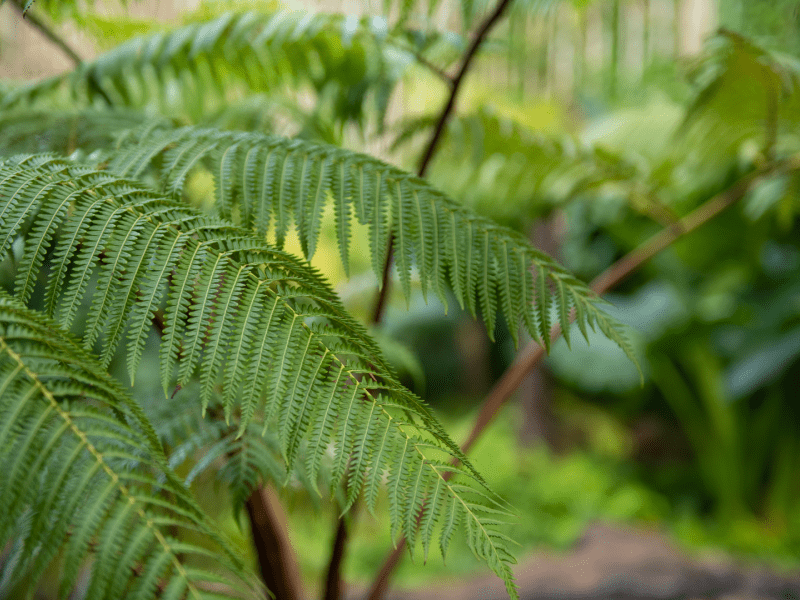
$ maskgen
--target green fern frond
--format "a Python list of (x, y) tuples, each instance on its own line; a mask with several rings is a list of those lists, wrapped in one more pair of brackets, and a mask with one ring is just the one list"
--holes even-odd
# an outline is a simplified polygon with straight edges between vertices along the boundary
[(128, 110), (81, 110), (69, 111), (37, 109), (20, 109), (0, 112), (0, 148), (3, 154), (54, 152), (65, 155), (70, 155), (77, 150), (90, 151), (112, 147), (120, 134), (126, 130), (139, 127), (150, 120), (161, 124), (165, 122), (147, 117), (141, 113)]
[[(401, 286), (406, 298), (410, 299), (412, 266), (416, 267), (423, 293), (432, 288), (446, 306), (445, 287), (449, 282), (460, 304), (476, 316), (479, 307), (491, 337), (497, 308), (501, 308), (514, 336), (520, 323), (545, 346), (549, 345), (550, 307), (554, 306), (563, 330), (570, 328), (567, 316), (574, 297), (583, 300), (583, 319), (602, 314), (594, 303), (595, 295), (582, 283), (519, 234), (461, 206), (419, 178), (372, 157), (323, 144), (260, 134), (228, 132), (190, 127), (176, 130), (152, 129), (140, 136), (129, 136), (111, 162), (110, 169), (127, 176), (140, 177), (156, 162), (160, 165), (160, 177), (165, 193), (181, 194), (187, 174), (198, 165), (205, 165), (215, 177), (217, 193), (216, 211), (225, 219), (237, 215), (242, 224), (262, 236), (275, 229), (279, 245), (293, 222), (307, 258), (315, 253), (324, 206), (333, 201), (341, 259), (347, 271), (350, 239), (350, 222), (353, 218), (369, 228), (371, 261), (379, 282), (390, 235), (394, 233), (394, 249)], [(627, 341), (612, 327), (608, 335), (626, 351)]]
[[(272, 430), (263, 431), (263, 425), (252, 421), (244, 428), (227, 425), (221, 418), (203, 419), (187, 399), (197, 392), (192, 385), (164, 403), (155, 427), (158, 434), (170, 440), (172, 449), (168, 462), (173, 469), (185, 464), (189, 458), (195, 458), (186, 477), (187, 485), (203, 473), (215, 471), (218, 478), (227, 484), (235, 512), (240, 511), (248, 498), (258, 486), (268, 481), (284, 487), (289, 481), (299, 483), (310, 496), (311, 501), (318, 505), (321, 497), (320, 488), (330, 488), (330, 458), (324, 460), (312, 470), (309, 466), (309, 455), (316, 446), (309, 441), (302, 441), (296, 452), (295, 468), (289, 472), (282, 457), (281, 442), (276, 432)], [(221, 416), (223, 411), (221, 398), (215, 396), (209, 409), (213, 417)], [(387, 427), (391, 427), (391, 421), (386, 420)]]
[(80, 66), (73, 72), (20, 88), (0, 101), (0, 107), (28, 106), (40, 98), (51, 98), (54, 90), (67, 86), (74, 102), (92, 104), (98, 101), (120, 107), (142, 107), (151, 105), (156, 98), (162, 111), (190, 115), (196, 121), (243, 94), (292, 90), (308, 84), (321, 97), (332, 98), (333, 111), (345, 121), (361, 122), (364, 115), (364, 99), (370, 91), (374, 93), (377, 114), (384, 114), (390, 91), (414, 56), (397, 48), (386, 49), (386, 21), (376, 18), (353, 19), (344, 16), (284, 11), (266, 15), (255, 12), (239, 14), (227, 13), (208, 22), (190, 24), (171, 31), (132, 39)]
[[(308, 439), (311, 470), (315, 469), (332, 442), (336, 454), (332, 491), (343, 481), (356, 494), (382, 480), (383, 447), (391, 453), (387, 464), (394, 529), (410, 532), (438, 480), (446, 492), (438, 502), (451, 502), (456, 508), (439, 512), (446, 528), (462, 519), (471, 548), (511, 587), (514, 583), (508, 563), (513, 560), (477, 501), (482, 480), (420, 400), (396, 382), (366, 331), (346, 313), (335, 296), (314, 270), (220, 218), (204, 215), (111, 174), (77, 166), (46, 156), (16, 158), (0, 165), (0, 251), (4, 251), (22, 235), (24, 248), (16, 279), (16, 294), (27, 299), (37, 283), (45, 255), (52, 252), (44, 297), (64, 328), (80, 326), (85, 346), (100, 344), (100, 352), (108, 360), (128, 329), (128, 365), (134, 376), (155, 309), (165, 305), (160, 374), (166, 391), (176, 382), (187, 383), (193, 367), (182, 368), (184, 358), (196, 355), (201, 369), (201, 402), (205, 408), (214, 391), (236, 385), (233, 372), (245, 375), (233, 394), (226, 394), (226, 417), (239, 408), (242, 428), (257, 411), (266, 426), (276, 429), (287, 470), (296, 466), (299, 444)], [(442, 479), (447, 468), (432, 460), (437, 452), (462, 460), (474, 484), (472, 493)], [(91, 318), (75, 324), (78, 303), (91, 298)], [(357, 349), (359, 354), (339, 353), (332, 349), (339, 341)], [(379, 436), (376, 420), (389, 430)], [(205, 297), (210, 305), (209, 314), (200, 302)]]
[[(163, 452), (143, 412), (104, 371), (101, 366), (51, 321), (0, 292), (0, 462), (3, 466), (0, 494), (3, 510), (0, 516), (0, 544), (12, 543), (12, 556), (6, 556), (5, 596), (23, 595), (25, 587), (35, 587), (50, 564), (59, 565), (60, 597), (67, 597), (76, 583), (79, 569), (92, 559), (84, 598), (96, 599), (175, 597), (188, 598), (252, 597), (255, 591), (244, 583), (248, 578), (236, 557), (209, 524), (183, 483), (167, 468)], [(213, 548), (232, 571), (230, 575), (209, 572), (200, 567)], [(183, 532), (192, 532), (194, 544), (176, 539)]]
[[(275, 431), (268, 430), (264, 433), (262, 424), (252, 421), (244, 428), (227, 424), (222, 417), (224, 410), (222, 399), (218, 394), (211, 400), (208, 411), (212, 418), (203, 418), (191, 398), (199, 396), (198, 384), (193, 383), (172, 396), (147, 406), (153, 417), (155, 431), (166, 447), (172, 448), (168, 460), (170, 468), (177, 469), (182, 466), (189, 468), (184, 482), (189, 486), (196, 478), (208, 472), (214, 472), (217, 477), (226, 483), (236, 512), (242, 509), (247, 498), (262, 481), (270, 481), (279, 486), (287, 482), (287, 471), (281, 456), (281, 446)], [(301, 482), (307, 491), (314, 494), (312, 501), (318, 501), (320, 494), (317, 483), (309, 481), (301, 462), (297, 461), (291, 475)]]
[(800, 71), (793, 61), (784, 61), (781, 56), (757, 45), (740, 34), (723, 29), (707, 41), (705, 52), (698, 59), (691, 75), (696, 91), (675, 137), (684, 143), (677, 151), (688, 148), (698, 161), (706, 164), (722, 162), (723, 152), (736, 159), (742, 144), (750, 140), (759, 144), (766, 155), (774, 152), (778, 134), (784, 131), (793, 133), (797, 127), (800, 102), (800, 96), (797, 92)]

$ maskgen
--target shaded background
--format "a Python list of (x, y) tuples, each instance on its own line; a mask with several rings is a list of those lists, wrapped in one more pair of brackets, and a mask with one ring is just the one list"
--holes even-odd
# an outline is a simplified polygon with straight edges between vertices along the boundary
[[(492, 487), (513, 502), (521, 517), (508, 529), (522, 545), (520, 577), (528, 596), (667, 597), (705, 596), (798, 597), (800, 586), (793, 578), (800, 564), (800, 243), (797, 175), (776, 175), (756, 185), (739, 204), (665, 250), (607, 296), (612, 314), (629, 325), (644, 373), (644, 384), (620, 350), (596, 334), (588, 345), (573, 332), (571, 352), (561, 340), (474, 450), (474, 462)], [(428, 178), (451, 196), (520, 231), (584, 280), (590, 280), (630, 250), (764, 163), (799, 151), (800, 6), (786, 0), (608, 0), (518, 1), (492, 36), (468, 80)], [(269, 91), (268, 96), (300, 103), (301, 111), (245, 107), (235, 114), (196, 112), (166, 98), (157, 108), (175, 118), (305, 136), (368, 151), (407, 168), (414, 166), (447, 90), (431, 70), (402, 62), (390, 76), (371, 64), (383, 86), (356, 88), (340, 75)], [(457, 441), (465, 435), (479, 403), (515, 355), (510, 332), (499, 322), (491, 344), (483, 327), (451, 301), (447, 309), (418, 290), (408, 309), (399, 293), (392, 300), (383, 330), (386, 349), (410, 387), (434, 405)], [(78, 18), (42, 1), (41, 5), (85, 60), (132, 36), (211, 16), (229, 8), (279, 9), (279, 3), (163, 2), (133, 2), (126, 11), (107, 2)], [(476, 0), (468, 11), (442, 0), (429, 15), (424, 5), (346, 2), (306, 3), (295, 8), (403, 17), (424, 36), (446, 32), (417, 50), (430, 62), (450, 71), (485, 4)], [(5, 6), (0, 8), (0, 78), (21, 80), (59, 73), (71, 64)], [(326, 564), (334, 513), (292, 488), (284, 491), (292, 538), (310, 587)], [(343, 277), (333, 233), (324, 231), (314, 263), (333, 280), (349, 309), (366, 318), (376, 284), (365, 257), (353, 256), (352, 278)], [(396, 582), (425, 596), (428, 583), (447, 576), (451, 586), (483, 569), (463, 545), (452, 549), (446, 568), (440, 561), (402, 565)], [(345, 571), (353, 581), (368, 581), (391, 544), (384, 519), (361, 518)], [(199, 478), (209, 506), (246, 548), (250, 542), (235, 523), (214, 477)], [(198, 203), (208, 196), (209, 180), (198, 177), (191, 189)], [(450, 589), (453, 596), (484, 593), (471, 584)]]

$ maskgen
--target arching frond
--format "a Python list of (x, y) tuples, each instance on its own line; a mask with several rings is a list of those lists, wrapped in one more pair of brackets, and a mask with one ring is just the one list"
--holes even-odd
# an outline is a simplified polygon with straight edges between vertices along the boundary
[(245, 93), (280, 91), (288, 86), (295, 91), (303, 83), (331, 101), (333, 110), (344, 120), (360, 122), (364, 114), (364, 98), (372, 91), (378, 115), (384, 114), (389, 93), (407, 64), (414, 59), (411, 54), (385, 44), (387, 33), (385, 20), (377, 18), (357, 19), (344, 16), (284, 11), (267, 15), (254, 12), (239, 14), (229, 13), (207, 22), (190, 24), (168, 32), (135, 38), (78, 67), (74, 72), (24, 87), (5, 97), (0, 106), (28, 105), (66, 84), (76, 102), (104, 102), (115, 106), (144, 107), (158, 100), (162, 111), (189, 115), (196, 121)]
[[(33, 590), (45, 571), (58, 566), (59, 597), (68, 597), (81, 570), (87, 571), (85, 595), (86, 600), (129, 598), (251, 598), (256, 591), (245, 583), (249, 577), (197, 506), (185, 485), (169, 470), (153, 430), (140, 408), (70, 336), (43, 316), (0, 293), (0, 463), (4, 472), (0, 482), (0, 545), (12, 548), (3, 565), (0, 593), (4, 597), (24, 597), (23, 586)], [(207, 571), (207, 556), (219, 557), (232, 570), (227, 574)], [(191, 531), (193, 542), (178, 539), (178, 535)]]
[[(16, 294), (26, 300), (36, 285), (46, 255), (50, 254), (44, 306), (65, 327), (80, 326), (85, 347), (100, 341), (99, 353), (108, 362), (127, 329), (129, 371), (134, 376), (154, 311), (163, 305), (165, 325), (161, 345), (161, 378), (165, 389), (190, 380), (200, 365), (201, 403), (206, 406), (215, 390), (222, 390), (225, 417), (238, 417), (245, 428), (257, 411), (263, 423), (276, 431), (287, 468), (294, 468), (302, 442), (310, 447), (309, 472), (316, 468), (331, 443), (335, 449), (331, 490), (346, 482), (352, 500), (366, 486), (379, 485), (387, 470), (393, 530), (403, 531), (413, 543), (417, 516), (430, 509), (447, 532), (462, 522), (470, 545), (506, 583), (510, 593), (515, 594), (506, 543), (492, 526), (496, 508), (484, 506), (478, 475), (421, 401), (394, 380), (372, 339), (344, 310), (330, 289), (312, 269), (225, 220), (204, 215), (116, 176), (42, 156), (13, 159), (0, 166), (0, 251), (6, 251), (21, 234), (24, 248), (16, 279)], [(455, 456), (467, 465), (465, 475), (474, 479), (472, 488), (442, 479), (449, 466), (441, 459)], [(91, 307), (85, 320), (76, 324), (77, 305), (91, 297)], [(427, 548), (432, 536), (423, 532), (422, 539)]]
[(454, 202), (420, 178), (365, 155), (327, 145), (260, 134), (228, 132), (207, 129), (187, 128), (172, 130), (153, 129), (127, 138), (109, 166), (113, 171), (138, 178), (158, 159), (162, 184), (166, 192), (179, 195), (190, 170), (203, 163), (213, 174), (217, 187), (217, 212), (226, 219), (235, 216), (262, 236), (274, 229), (279, 247), (291, 225), (295, 227), (307, 258), (315, 253), (324, 205), (333, 201), (340, 255), (347, 271), (352, 219), (369, 227), (371, 263), (379, 281), (391, 235), (400, 281), (407, 299), (411, 294), (412, 265), (416, 268), (424, 295), (430, 286), (446, 304), (444, 289), (449, 282), (462, 306), (466, 306), (474, 316), (479, 308), (491, 336), (496, 313), (501, 309), (514, 335), (522, 323), (533, 336), (549, 347), (550, 306), (554, 307), (566, 332), (570, 321), (564, 317), (575, 306), (582, 329), (597, 322), (603, 333), (618, 344), (635, 363), (633, 352), (621, 328), (606, 326), (613, 321), (598, 309), (595, 296), (585, 285), (517, 233)]
[(122, 109), (93, 110), (89, 109), (77, 110), (28, 109), (20, 109), (0, 112), (0, 151), (4, 155), (31, 153), (56, 152), (63, 155), (70, 155), (77, 150), (92, 151), (112, 148), (118, 136), (126, 130), (142, 126), (146, 123), (162, 124), (167, 122), (149, 117), (140, 112)]

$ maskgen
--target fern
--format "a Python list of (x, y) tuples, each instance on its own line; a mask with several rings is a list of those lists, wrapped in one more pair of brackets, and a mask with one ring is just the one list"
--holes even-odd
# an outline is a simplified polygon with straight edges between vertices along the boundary
[[(516, 337), (520, 325), (549, 348), (551, 324), (559, 322), (568, 340), (571, 315), (585, 337), (588, 327), (598, 328), (633, 356), (621, 327), (603, 312), (589, 289), (516, 233), (472, 212), (416, 177), (376, 159), (330, 145), (265, 135), (185, 127), (150, 118), (153, 113), (171, 114), (176, 120), (270, 128), (287, 113), (324, 139), (341, 141), (346, 124), (366, 125), (365, 99), (373, 99), (380, 127), (391, 92), (408, 67), (439, 52), (439, 65), (453, 64), (462, 37), (409, 26), (416, 3), (403, 0), (398, 21), (284, 12), (227, 14), (130, 41), (62, 76), (3, 92), (0, 101), (0, 250), (11, 255), (17, 301), (43, 307), (49, 326), (78, 333), (83, 350), (51, 346), (45, 366), (65, 370), (73, 358), (94, 355), (92, 381), (81, 375), (75, 388), (34, 364), (44, 386), (76, 390), (63, 410), (83, 410), (73, 422), (86, 418), (81, 392), (92, 398), (91, 411), (106, 410), (97, 444), (128, 490), (140, 488), (144, 513), (158, 513), (170, 536), (192, 526), (214, 539), (186, 489), (169, 471), (192, 458), (188, 483), (207, 468), (218, 469), (238, 508), (262, 480), (298, 481), (312, 493), (330, 493), (346, 511), (361, 496), (373, 511), (381, 488), (387, 491), (392, 536), (404, 535), (413, 553), (420, 544), (426, 559), (433, 544), (445, 554), (455, 530), (464, 530), (469, 545), (505, 582), (510, 596), (516, 597), (508, 540), (496, 530), (508, 513), (421, 400), (400, 385), (373, 338), (346, 310), (324, 279), (306, 263), (281, 251), (287, 238), (297, 232), (306, 259), (317, 253), (323, 214), (332, 208), (340, 258), (348, 272), (355, 224), (367, 228), (372, 266), (378, 276), (391, 249), (406, 300), (418, 281), (424, 295), (433, 290), (444, 302), (447, 287), (474, 316), (481, 314), (491, 335), (500, 312)], [(63, 504), (82, 502), (71, 485), (85, 475), (87, 508), (72, 525), (58, 524), (68, 562), (63, 588), (68, 591), (85, 556), (96, 553), (97, 577), (91, 594), (180, 597), (210, 593), (209, 574), (193, 565), (200, 550), (168, 540), (180, 552), (172, 559), (133, 522), (133, 508), (110, 501), (126, 494), (92, 479), (109, 471), (92, 467), (93, 453), (73, 460), (62, 491), (45, 492)], [(158, 376), (166, 397), (157, 410), (173, 413), (153, 430), (132, 402), (98, 397), (95, 382), (109, 364), (124, 364), (133, 384), (155, 323), (160, 335)], [(42, 550), (40, 522), (55, 520), (57, 506), (0, 486), (0, 494), (20, 494), (0, 543), (18, 534), (21, 540), (6, 566), (15, 570), (15, 589), (30, 591), (42, 567), (34, 556), (55, 557), (59, 548)], [(9, 405), (20, 409), (0, 424), (2, 465), (12, 464), (15, 482), (38, 460), (36, 452), (49, 443), (48, 416), (28, 416), (14, 385)], [(188, 176), (205, 168), (215, 179), (217, 199), (209, 215), (181, 203)], [(122, 551), (121, 567), (142, 576), (134, 591), (110, 577), (108, 567)], [(486, 11), (485, 3), (464, 1), (464, 23)], [(312, 89), (315, 106), (306, 114), (296, 100)], [(539, 5), (535, 0), (518, 4), (520, 16)], [(157, 437), (173, 448), (167, 464)], [(246, 578), (233, 560), (231, 579)], [(44, 426), (41, 443), (29, 427)], [(53, 469), (32, 476), (45, 483)], [(135, 539), (128, 549), (118, 549), (122, 539)], [(147, 442), (127, 443), (134, 433)], [(178, 568), (185, 557), (192, 569)], [(71, 112), (59, 112), (64, 99)]]
[[(453, 116), (446, 126), (442, 150), (431, 166), (429, 179), (481, 214), (518, 229), (525, 229), (532, 219), (537, 219), (568, 202), (596, 194), (598, 188), (645, 186), (637, 178), (645, 179), (647, 174), (639, 172), (641, 157), (618, 156), (607, 149), (583, 144), (567, 134), (557, 137), (536, 131), (519, 121), (513, 105), (509, 107), (483, 108), (473, 113)], [(428, 134), (436, 119), (425, 116), (406, 120), (401, 126), (393, 148), (410, 145), (422, 134)], [(635, 196), (634, 192), (626, 190), (626, 195)]]
[(99, 101), (117, 107), (151, 107), (156, 99), (161, 112), (188, 113), (196, 121), (228, 105), (231, 100), (244, 94), (293, 90), (307, 84), (321, 97), (330, 98), (333, 111), (344, 121), (362, 122), (365, 107), (364, 98), (372, 91), (377, 115), (384, 115), (391, 90), (413, 56), (397, 47), (388, 48), (386, 24), (381, 18), (355, 20), (343, 16), (284, 11), (265, 15), (253, 11), (240, 14), (227, 13), (208, 22), (190, 24), (169, 32), (134, 38), (80, 66), (73, 72), (22, 87), (3, 98), (0, 107), (28, 106), (40, 99), (50, 100), (66, 84), (73, 102), (91, 104)]
[[(99, 353), (107, 364), (128, 328), (127, 360), (131, 378), (135, 375), (153, 312), (165, 298), (165, 326), (161, 349), (161, 378), (166, 392), (176, 379), (179, 386), (189, 381), (197, 364), (201, 364), (201, 402), (205, 410), (216, 389), (223, 389), (226, 420), (239, 408), (240, 434), (256, 414), (266, 427), (276, 428), (286, 468), (294, 468), (302, 441), (309, 440), (308, 470), (313, 474), (330, 443), (337, 448), (331, 490), (344, 481), (353, 499), (363, 486), (377, 486), (388, 469), (393, 530), (408, 532), (415, 527), (417, 515), (429, 509), (440, 515), (445, 533), (463, 521), (469, 544), (514, 591), (505, 540), (493, 528), (494, 508), (484, 506), (476, 488), (443, 481), (447, 463), (441, 461), (442, 452), (465, 463), (464, 476), (482, 481), (422, 402), (395, 381), (366, 331), (345, 313), (335, 296), (313, 270), (221, 218), (205, 216), (116, 176), (42, 156), (8, 160), (0, 169), (0, 251), (8, 249), (20, 233), (24, 236), (24, 248), (16, 279), (16, 294), (24, 300), (31, 296), (46, 254), (52, 252), (45, 294), (46, 308), (64, 328), (79, 326), (87, 349), (100, 340)], [(95, 278), (90, 314), (83, 323), (74, 322), (78, 303), (89, 296), (89, 280)]]
[[(237, 558), (210, 525), (184, 485), (167, 467), (163, 452), (151, 426), (141, 409), (104, 371), (100, 365), (55, 324), (0, 292), (0, 462), (5, 466), (0, 491), (3, 512), (0, 518), (0, 544), (10, 543), (11, 553), (6, 558), (0, 591), (6, 598), (21, 595), (20, 584), (37, 582), (52, 563), (60, 564), (60, 597), (66, 597), (75, 585), (79, 569), (89, 555), (94, 558), (87, 579), (85, 598), (151, 598), (157, 590), (170, 597), (206, 598), (243, 597), (254, 593)], [(231, 570), (231, 577), (212, 573), (199, 566), (209, 555), (222, 557)], [(180, 541), (176, 536), (189, 531), (197, 542)]]
[(548, 347), (551, 304), (564, 331), (569, 329), (568, 313), (577, 306), (581, 329), (601, 323), (603, 332), (636, 361), (625, 333), (595, 306), (596, 297), (585, 285), (518, 234), (459, 205), (421, 179), (371, 157), (327, 145), (260, 134), (227, 132), (189, 127), (180, 129), (149, 128), (142, 133), (125, 137), (109, 168), (126, 176), (142, 177), (151, 165), (159, 164), (161, 185), (165, 192), (180, 195), (189, 172), (198, 165), (204, 165), (215, 175), (217, 202), (214, 209), (225, 219), (237, 214), (240, 221), (262, 237), (272, 230), (280, 247), (293, 222), (307, 259), (315, 254), (324, 206), (333, 201), (340, 257), (347, 272), (352, 218), (369, 228), (371, 264), (379, 280), (392, 233), (400, 282), (407, 301), (411, 295), (412, 267), (415, 267), (425, 297), (430, 287), (446, 305), (445, 288), (449, 283), (462, 307), (476, 315), (479, 308), (492, 337), (495, 314), (501, 309), (516, 341), (518, 324), (523, 324), (532, 336)]
[(3, 155), (32, 153), (55, 152), (64, 155), (71, 155), (77, 151), (84, 154), (113, 146), (118, 136), (123, 132), (155, 121), (140, 112), (126, 109), (96, 110), (76, 110), (24, 109), (0, 111), (0, 149)]

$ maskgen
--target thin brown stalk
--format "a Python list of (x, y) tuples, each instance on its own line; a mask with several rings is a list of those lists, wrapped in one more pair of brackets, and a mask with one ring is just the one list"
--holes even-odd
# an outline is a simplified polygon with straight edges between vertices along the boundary
[[(494, 11), (486, 17), (477, 30), (476, 34), (464, 55), (456, 75), (452, 78), (450, 94), (435, 126), (434, 131), (421, 158), (417, 173), (418, 177), (424, 177), (437, 149), (443, 135), (446, 125), (454, 110), (457, 97), (465, 77), (468, 72), (479, 49), (491, 30), (502, 16), (510, 4), (512, 0), (500, 0)], [(381, 323), (390, 287), (390, 280), (389, 275), (393, 259), (393, 251), (394, 233), (389, 235), (387, 254), (383, 269), (381, 285), (374, 306), (372, 320), (373, 324)]]
[(11, 4), (18, 11), (25, 21), (37, 30), (52, 43), (56, 46), (73, 62), (75, 66), (79, 66), (82, 62), (81, 58), (75, 50), (60, 36), (48, 25), (29, 10), (24, 13), (24, 4), (19, 0), (11, 0)]
[[(744, 197), (755, 181), (775, 172), (800, 169), (800, 155), (743, 177), (726, 190), (716, 195), (682, 219), (666, 227), (612, 265), (593, 280), (590, 285), (593, 292), (600, 296), (615, 287), (653, 257), (682, 237), (692, 232), (717, 216)], [(482, 404), (469, 435), (461, 447), (465, 455), (469, 452), (506, 402), (522, 382), (529, 371), (534, 368), (545, 355), (544, 347), (532, 341), (518, 355), (515, 361), (505, 372), (494, 386)], [(406, 546), (406, 539), (402, 537), (387, 557), (374, 581), (368, 596), (369, 600), (381, 600), (385, 597), (391, 575), (401, 560)], [(555, 342), (561, 335), (560, 325), (556, 324), (550, 329), (551, 342)], [(573, 310), (570, 314), (570, 321), (574, 321), (575, 315)], [(449, 479), (453, 472), (447, 472), (444, 478)]]
[[(345, 515), (338, 517), (336, 531), (331, 552), (331, 556), (326, 574), (324, 599), (329, 600), (336, 600), (342, 597), (344, 585), (341, 573), (344, 560), (346, 547), (349, 537), (348, 523)], [(353, 512), (357, 509), (355, 504), (351, 509), (351, 519)]]
[(261, 574), (264, 583), (277, 600), (300, 600), (304, 597), (297, 560), (287, 534), (285, 517), (279, 510), (280, 504), (271, 488), (265, 487), (257, 487), (247, 500), (246, 507)]

